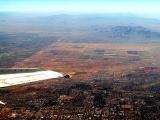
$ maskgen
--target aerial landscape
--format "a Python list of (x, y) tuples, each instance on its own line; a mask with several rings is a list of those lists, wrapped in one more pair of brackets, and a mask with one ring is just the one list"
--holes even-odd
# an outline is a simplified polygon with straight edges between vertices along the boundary
[[(89, 0), (79, 2), (71, 0), (66, 1), (60, 0), (60, 2), (48, 0), (40, 0), (40, 2), (29, 0), (19, 1), (21, 0), (6, 0), (6, 2), (0, 1), (0, 35), (0, 120), (160, 120), (160, 29), (160, 10), (157, 6), (160, 2), (155, 0), (145, 3), (145, 0), (132, 2), (128, 0), (115, 0), (111, 1), (95, 0), (93, 3)], [(92, 5), (89, 7), (81, 8), (85, 3), (85, 6)], [(145, 10), (141, 13), (137, 12), (139, 10)], [(113, 6), (107, 8), (107, 4)], [(47, 7), (50, 12), (46, 11)], [(94, 8), (97, 4), (97, 9)], [(155, 5), (152, 9), (152, 4)], [(131, 2), (133, 5), (129, 6)], [(149, 3), (151, 6), (148, 8)], [(123, 7), (127, 5), (129, 7)], [(72, 7), (74, 5), (77, 7)], [(74, 10), (77, 12), (72, 12)]]

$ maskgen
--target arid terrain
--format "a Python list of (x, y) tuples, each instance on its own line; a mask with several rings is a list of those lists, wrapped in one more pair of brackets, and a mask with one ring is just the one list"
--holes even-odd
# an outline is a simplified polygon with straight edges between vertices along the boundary
[(159, 55), (160, 45), (159, 41), (160, 37), (158, 20), (140, 18), (124, 17), (118, 16), (119, 20), (117, 20), (115, 16), (101, 16), (91, 15), (85, 16), (55, 15), (42, 18), (29, 18), (19, 19), (15, 16), (12, 20), (3, 18), (0, 22), (1, 26), (0, 31), (0, 67), (23, 68), (37, 68), (56, 71), (70, 76), (65, 78), (51, 79), (42, 81), (2, 88), (0, 88), (0, 120), (158, 120), (160, 116), (160, 53)]
[(46, 48), (38, 52), (34, 55), (27, 58), (20, 62), (18, 62), (13, 66), (16, 67), (39, 67), (47, 69), (53, 69), (63, 73), (70, 74), (76, 74), (73, 76), (81, 75), (82, 73), (85, 78), (85, 74), (95, 73), (93, 74), (95, 74), (101, 71), (111, 74), (119, 72), (128, 72), (144, 66), (147, 65), (151, 65), (152, 63), (152, 57), (151, 50), (154, 45), (152, 46), (146, 45), (128, 44), (100, 43), (70, 43), (58, 42), (50, 45)]

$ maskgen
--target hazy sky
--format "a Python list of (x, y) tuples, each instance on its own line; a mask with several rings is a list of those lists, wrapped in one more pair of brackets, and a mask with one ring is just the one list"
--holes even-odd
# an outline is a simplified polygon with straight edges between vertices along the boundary
[(160, 0), (0, 0), (0, 11), (4, 11), (21, 12), (51, 12), (78, 13), (119, 13), (124, 12), (122, 13), (150, 14), (159, 14), (160, 12)]

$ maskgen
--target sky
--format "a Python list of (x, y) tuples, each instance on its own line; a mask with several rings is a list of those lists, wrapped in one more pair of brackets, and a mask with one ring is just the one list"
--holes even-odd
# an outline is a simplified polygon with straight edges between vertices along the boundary
[(160, 0), (0, 0), (0, 11), (9, 12), (33, 12), (31, 13), (38, 12), (49, 12), (70, 13), (125, 13), (142, 14), (155, 15), (155, 16), (160, 14)]

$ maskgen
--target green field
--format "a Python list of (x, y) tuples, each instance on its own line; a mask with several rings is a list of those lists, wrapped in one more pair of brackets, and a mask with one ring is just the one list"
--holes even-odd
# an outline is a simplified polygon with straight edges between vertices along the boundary
[(112, 54), (114, 52), (111, 50), (106, 50), (98, 49), (93, 51), (95, 51), (95, 53), (100, 54)]

